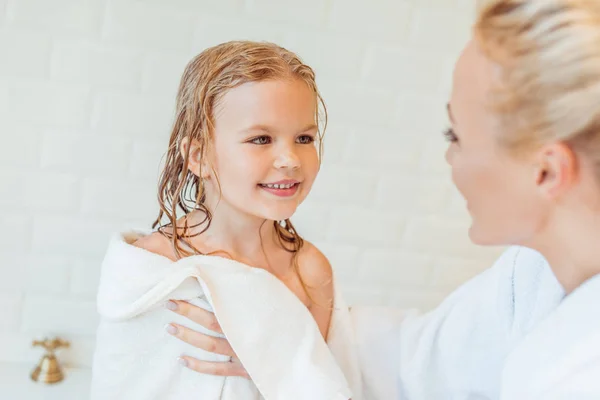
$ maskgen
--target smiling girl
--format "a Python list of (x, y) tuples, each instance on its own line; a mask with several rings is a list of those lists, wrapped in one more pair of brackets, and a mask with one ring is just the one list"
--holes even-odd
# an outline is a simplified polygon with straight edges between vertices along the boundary
[[(175, 260), (194, 254), (212, 254), (224, 256), (270, 272), (280, 279), (311, 311), (324, 337), (328, 329), (333, 291), (330, 264), (322, 253), (298, 234), (289, 219), (309, 193), (319, 170), (322, 133), (319, 106), (325, 109), (316, 85), (314, 71), (292, 53), (276, 45), (248, 42), (230, 42), (206, 50), (189, 63), (182, 77), (177, 103), (177, 118), (172, 132), (159, 190), (160, 213), (154, 225), (158, 231), (135, 241), (134, 245)], [(168, 222), (162, 225), (163, 216), (167, 216)]]

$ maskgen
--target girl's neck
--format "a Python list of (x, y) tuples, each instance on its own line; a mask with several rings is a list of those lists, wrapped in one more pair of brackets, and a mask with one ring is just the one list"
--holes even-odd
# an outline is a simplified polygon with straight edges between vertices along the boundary
[[(266, 257), (265, 253), (277, 246), (275, 229), (273, 221), (267, 220), (226, 209), (226, 205), (222, 204), (212, 212), (212, 219), (208, 228), (206, 222), (190, 230), (190, 235), (206, 229), (201, 235), (191, 238), (190, 242), (198, 249), (210, 252), (223, 251), (238, 260), (249, 260), (255, 263), (264, 263)], [(187, 216), (189, 226), (193, 226), (203, 221), (205, 216), (202, 212), (194, 211)]]

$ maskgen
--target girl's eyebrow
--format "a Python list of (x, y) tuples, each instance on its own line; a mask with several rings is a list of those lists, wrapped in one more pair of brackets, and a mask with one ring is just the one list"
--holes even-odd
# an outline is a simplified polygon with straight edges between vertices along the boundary
[[(257, 125), (253, 125), (240, 131), (240, 133), (263, 132), (263, 133), (272, 134), (274, 131), (272, 127), (266, 125), (258, 124)], [(312, 123), (298, 132), (303, 133), (317, 129), (319, 129), (317, 125), (313, 123)]]
[(305, 128), (301, 130), (300, 129), (300, 133), (304, 133), (310, 131), (318, 129), (318, 126), (316, 124), (312, 123)]
[(273, 133), (273, 129), (271, 127), (264, 125), (260, 124), (256, 124), (258, 125), (253, 125), (247, 128), (241, 129), (240, 133), (261, 132), (268, 133)]

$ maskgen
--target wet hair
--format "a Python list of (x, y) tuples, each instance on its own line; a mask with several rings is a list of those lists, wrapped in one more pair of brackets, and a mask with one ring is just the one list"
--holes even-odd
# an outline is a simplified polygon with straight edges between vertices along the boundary
[[(219, 102), (227, 91), (245, 83), (282, 79), (297, 79), (305, 83), (316, 97), (315, 121), (318, 127), (317, 142), (320, 160), (322, 152), (322, 139), (327, 123), (327, 110), (317, 87), (313, 69), (302, 62), (296, 54), (272, 43), (247, 41), (231, 41), (206, 49), (188, 63), (181, 78), (176, 101), (176, 114), (163, 169), (159, 180), (158, 199), (160, 210), (153, 227), (169, 239), (177, 258), (201, 253), (187, 239), (203, 234), (209, 227), (213, 216), (205, 204), (206, 198), (201, 172), (196, 176), (188, 167), (191, 146), (187, 146), (187, 154), (181, 154), (181, 145), (184, 140), (198, 142), (201, 158), (206, 157), (211, 148), (214, 131), (215, 110)], [(305, 290), (306, 286), (299, 273), (298, 254), (305, 243), (289, 219), (272, 222), (281, 247), (293, 253), (293, 265)], [(186, 218), (182, 227), (177, 227), (178, 209), (184, 215), (194, 212), (201, 212), (205, 217), (195, 225), (189, 226)], [(169, 222), (162, 223), (164, 216)], [(203, 228), (192, 232), (199, 226)]]

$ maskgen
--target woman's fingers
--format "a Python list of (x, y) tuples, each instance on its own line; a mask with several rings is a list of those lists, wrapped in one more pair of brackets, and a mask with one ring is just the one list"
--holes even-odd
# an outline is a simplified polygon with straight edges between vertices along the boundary
[(172, 324), (167, 325), (166, 329), (168, 333), (193, 346), (204, 350), (208, 352), (234, 357), (235, 357), (235, 354), (229, 343), (226, 339), (211, 336), (198, 332), (177, 324), (172, 323)]
[(228, 362), (215, 362), (201, 361), (191, 357), (183, 356), (179, 360), (182, 365), (200, 373), (212, 375), (227, 376), (237, 376), (249, 379), (249, 376), (244, 368), (239, 361), (235, 358)]
[[(224, 376), (238, 376), (250, 379), (247, 372), (239, 361), (228, 341), (224, 338), (220, 338), (207, 335), (177, 324), (172, 323), (166, 326), (167, 332), (185, 342), (197, 348), (200, 348), (206, 351), (231, 357), (229, 362), (216, 362), (202, 361), (191, 357), (185, 356), (180, 357), (180, 363), (189, 368), (200, 373)], [(166, 307), (170, 310), (187, 318), (213, 332), (222, 333), (221, 328), (214, 314), (202, 308), (181, 300), (172, 300), (167, 303)]]
[(218, 333), (222, 333), (221, 328), (214, 314), (202, 308), (183, 301), (170, 300), (166, 306), (168, 309), (185, 317), (201, 325), (207, 329)]

